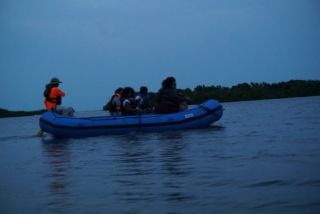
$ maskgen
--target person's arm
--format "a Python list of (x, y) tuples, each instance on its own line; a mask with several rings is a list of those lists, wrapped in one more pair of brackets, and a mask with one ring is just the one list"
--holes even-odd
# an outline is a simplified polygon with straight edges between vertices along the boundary
[(139, 95), (135, 97), (135, 99), (139, 106), (141, 106), (143, 103), (143, 98)]
[(52, 88), (53, 92), (52, 92), (54, 96), (58, 97), (62, 97), (65, 96), (65, 93), (57, 87)]
[(167, 101), (172, 102), (178, 104), (182, 102), (186, 102), (186, 98), (183, 96), (177, 93), (178, 92), (174, 89), (171, 89), (167, 90), (167, 93), (165, 97)]

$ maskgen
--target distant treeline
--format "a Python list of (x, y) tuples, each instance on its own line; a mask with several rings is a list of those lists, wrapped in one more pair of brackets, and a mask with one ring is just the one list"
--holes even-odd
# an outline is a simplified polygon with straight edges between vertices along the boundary
[(294, 97), (313, 96), (320, 95), (320, 80), (289, 80), (291, 81), (270, 84), (265, 82), (259, 83), (242, 83), (231, 87), (215, 86), (207, 86), (201, 85), (197, 86), (194, 90), (186, 89), (180, 92), (190, 97), (192, 101), (192, 104), (196, 104), (201, 103), (209, 99), (215, 99), (221, 102), (242, 101), (255, 100), (268, 99), (285, 98)]
[[(256, 100), (266, 99), (287, 98), (292, 97), (315, 96), (320, 95), (320, 80), (291, 80), (287, 82), (273, 83), (271, 84), (263, 82), (261, 83), (241, 83), (237, 85), (231, 87), (217, 86), (212, 86), (198, 85), (192, 90), (188, 88), (187, 89), (179, 90), (179, 94), (180, 93), (191, 98), (191, 104), (198, 104), (203, 102), (209, 99), (215, 99), (221, 102), (241, 101)], [(151, 93), (151, 98), (154, 103), (156, 98), (157, 93)]]
[[(191, 100), (191, 104), (198, 104), (203, 102), (209, 99), (215, 99), (221, 102), (241, 101), (256, 100), (266, 99), (287, 98), (292, 97), (315, 96), (320, 95), (320, 80), (291, 80), (287, 82), (273, 83), (272, 84), (261, 82), (263, 83), (242, 83), (231, 87), (215, 86), (208, 86), (200, 85), (195, 87), (194, 90), (189, 89), (179, 90), (179, 93), (189, 97)], [(45, 110), (31, 111), (9, 111), (5, 109), (0, 109), (0, 117), (27, 116), (32, 115), (41, 114), (45, 112)], [(151, 103), (154, 103), (157, 95), (157, 93), (150, 93)]]
[(10, 117), (27, 116), (36, 115), (41, 114), (45, 112), (45, 110), (29, 111), (11, 111), (4, 109), (0, 108), (0, 118), (6, 117)]

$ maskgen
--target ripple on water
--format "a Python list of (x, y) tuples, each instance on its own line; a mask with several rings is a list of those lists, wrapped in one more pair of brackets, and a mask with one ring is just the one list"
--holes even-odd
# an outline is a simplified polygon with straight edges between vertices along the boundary
[(274, 186), (287, 186), (292, 184), (292, 183), (287, 181), (281, 180), (270, 180), (266, 181), (262, 181), (254, 183), (247, 185), (242, 186), (242, 187), (247, 188), (265, 187)]

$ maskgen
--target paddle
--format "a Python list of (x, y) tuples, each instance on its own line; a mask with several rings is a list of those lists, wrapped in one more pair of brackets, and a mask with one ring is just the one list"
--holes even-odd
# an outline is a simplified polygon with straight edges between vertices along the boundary
[(37, 133), (37, 136), (40, 137), (44, 137), (45, 136), (45, 132), (43, 130), (39, 130)]

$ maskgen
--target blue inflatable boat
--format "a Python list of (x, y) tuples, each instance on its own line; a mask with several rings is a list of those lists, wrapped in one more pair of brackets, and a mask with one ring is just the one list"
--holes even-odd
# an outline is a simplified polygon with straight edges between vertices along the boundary
[(123, 134), (131, 132), (156, 132), (205, 127), (218, 120), (222, 117), (223, 111), (222, 105), (217, 101), (213, 100), (209, 100), (204, 103), (196, 106), (185, 111), (169, 114), (151, 114), (128, 116), (111, 116), (89, 117), (68, 117), (57, 114), (53, 112), (48, 112), (43, 114), (40, 119), (40, 129), (57, 137), (77, 137), (92, 136), (114, 134)]

